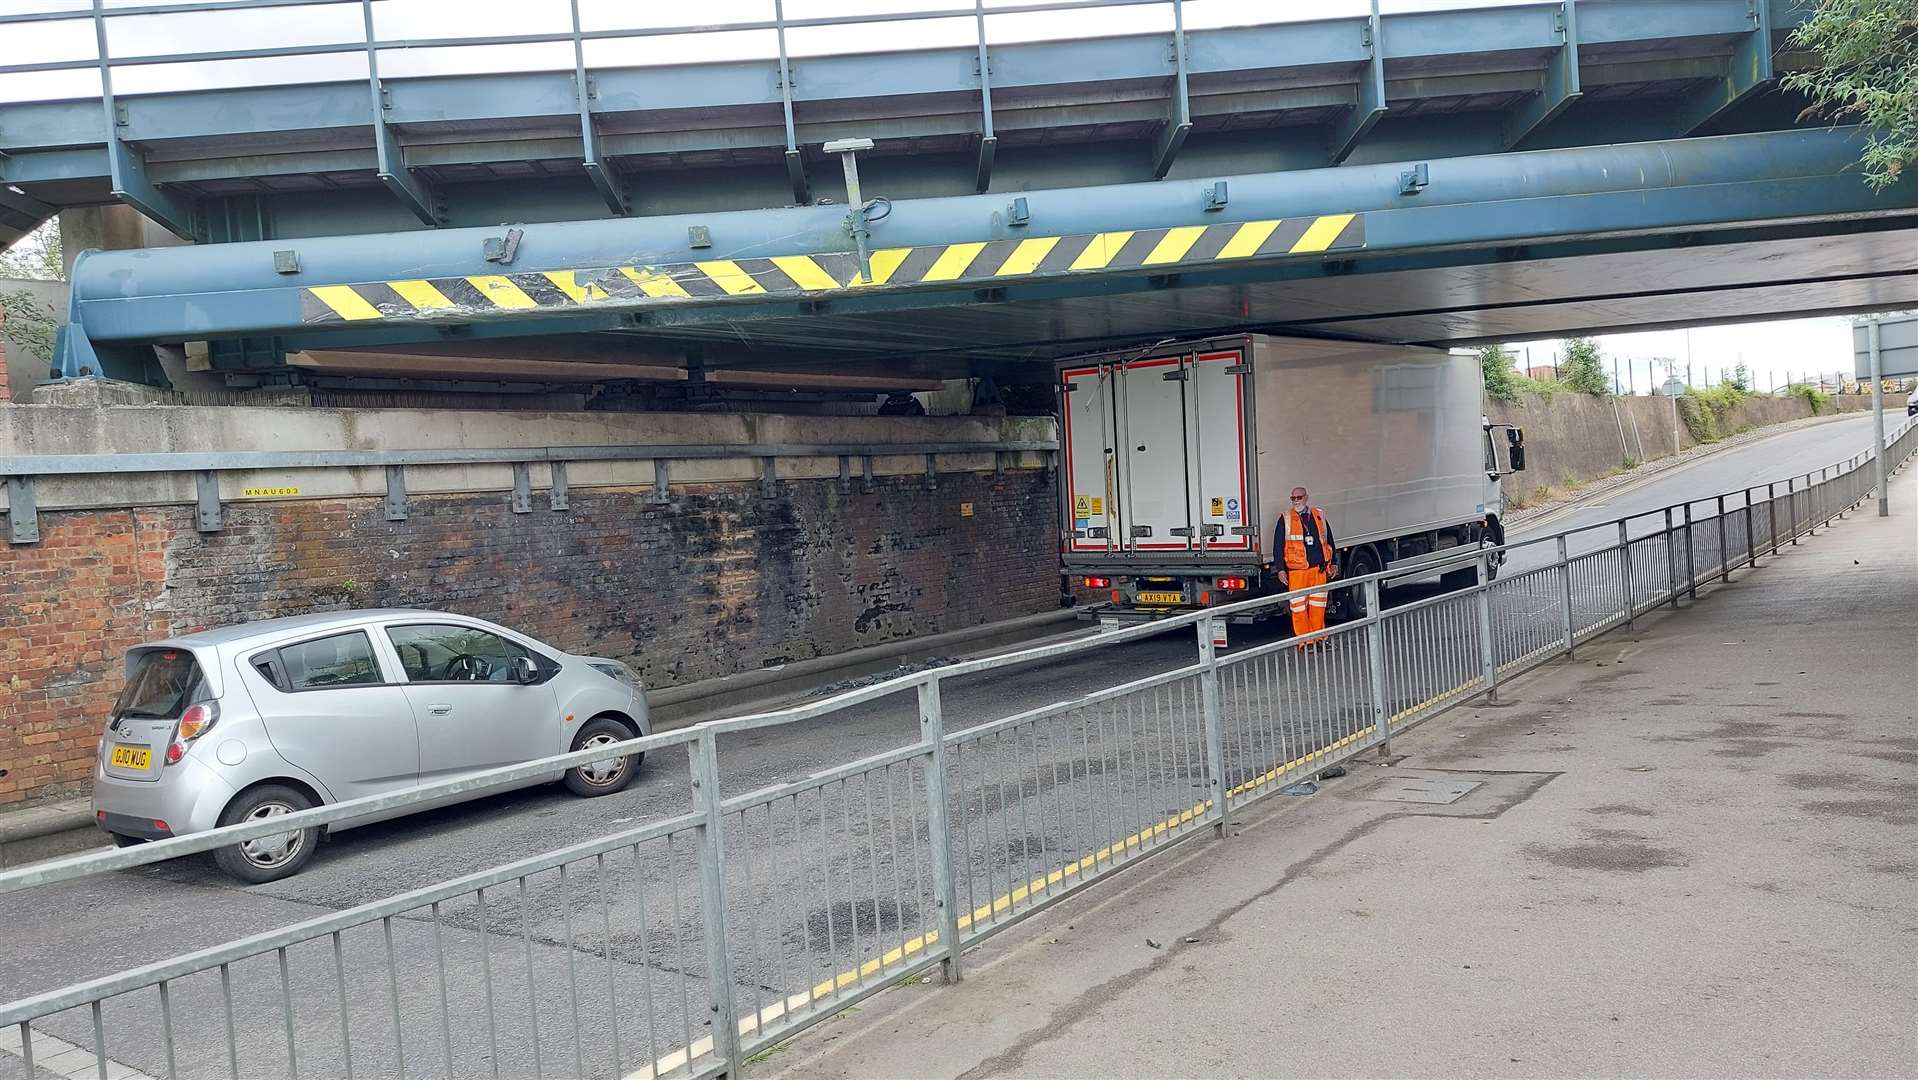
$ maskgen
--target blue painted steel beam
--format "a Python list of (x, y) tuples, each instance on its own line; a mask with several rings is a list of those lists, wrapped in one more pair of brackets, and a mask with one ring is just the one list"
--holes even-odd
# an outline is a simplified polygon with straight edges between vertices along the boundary
[(126, 120), (117, 108), (109, 61), (109, 48), (103, 13), (103, 0), (93, 0), (91, 13), (96, 42), (110, 192), (114, 198), (134, 207), (146, 216), (186, 240), (202, 239), (204, 235), (191, 200), (179, 197), (154, 185), (148, 177), (141, 154), (126, 141)]
[(975, 16), (978, 78), (981, 98), (981, 135), (976, 162), (974, 191), (983, 192), (989, 190), (998, 141), (995, 131), (992, 98), (991, 58), (986, 35), (984, 0), (975, 0)]
[(0, 156), (0, 250), (5, 248), (36, 228), (57, 212), (57, 208), (11, 190), (6, 175), (6, 159)]
[(1337, 165), (1346, 160), (1364, 137), (1387, 112), (1384, 77), (1384, 48), (1378, 0), (1371, 0), (1371, 13), (1361, 31), (1362, 41), (1369, 53), (1366, 66), (1360, 77), (1358, 100), (1355, 109), (1335, 126), (1332, 138), (1330, 164)]
[[(1918, 211), (1918, 188), (1875, 194), (1856, 179), (1854, 166), (1863, 138), (1856, 129), (1770, 133), (1431, 161), (1429, 186), (1413, 201), (1399, 193), (1400, 163), (1230, 177), (1229, 219), (1203, 210), (1204, 180), (1171, 181), (1027, 193), (1032, 236), (1159, 228), (1349, 212), (1365, 214), (1366, 259), (1397, 252), (1766, 224), (1789, 220), (1847, 219)], [(482, 258), (480, 243), (497, 229), (461, 229), (395, 236), (339, 237), (88, 255), (74, 270), (75, 321), (93, 341), (168, 341), (305, 331), (301, 289), (331, 284), (485, 275), (499, 269)], [(840, 252), (846, 248), (842, 207), (798, 207), (711, 215), (528, 225), (517, 272), (674, 264), (688, 261), (687, 225), (709, 226), (715, 260)], [(1002, 195), (901, 200), (873, 232), (875, 249), (1023, 238), (1004, 222)], [(919, 289), (842, 291), (820, 299), (833, 311), (974, 304), (977, 282)], [(743, 297), (665, 305), (598, 303), (580, 315), (603, 326), (607, 314), (634, 314), (671, 320), (750, 318), (757, 300)], [(1004, 298), (1077, 289), (1097, 293), (1152, 287), (1136, 275), (1085, 275), (1064, 283), (1041, 279), (1006, 284)], [(290, 245), (300, 253), (301, 274), (275, 274), (272, 254)], [(444, 340), (447, 331), (422, 322), (419, 340)], [(802, 304), (783, 299), (772, 305), (790, 316)], [(516, 325), (505, 312), (485, 322)]]
[(367, 46), (366, 53), (371, 101), (371, 122), (377, 155), (377, 177), (424, 224), (431, 226), (445, 225), (446, 219), (443, 198), (430, 184), (412, 174), (407, 167), (403, 150), (388, 119), (391, 101), (379, 75), (378, 50), (370, 43), (375, 39), (372, 0), (361, 0)]
[(578, 0), (569, 0), (574, 62), (574, 87), (577, 98), (582, 142), (582, 166), (609, 209), (617, 217), (631, 214), (631, 203), (622, 181), (615, 171), (601, 160), (591, 107), (594, 87), (585, 65)]
[(1563, 0), (1556, 18), (1560, 45), (1549, 58), (1540, 93), (1520, 104), (1506, 121), (1505, 144), (1508, 148), (1517, 148), (1582, 96), (1580, 78), (1576, 0)]
[(1188, 63), (1184, 22), (1183, 0), (1173, 0), (1174, 32), (1171, 44), (1171, 57), (1174, 68), (1170, 97), (1170, 111), (1165, 127), (1156, 142), (1152, 176), (1156, 181), (1166, 176), (1192, 128), (1192, 120), (1188, 78)]
[(1758, 91), (1771, 85), (1774, 78), (1769, 4), (1764, 0), (1747, 0), (1748, 31), (1741, 36), (1728, 63), (1724, 77), (1701, 91), (1682, 106), (1676, 116), (1678, 134), (1690, 134), (1709, 127), (1714, 121)]

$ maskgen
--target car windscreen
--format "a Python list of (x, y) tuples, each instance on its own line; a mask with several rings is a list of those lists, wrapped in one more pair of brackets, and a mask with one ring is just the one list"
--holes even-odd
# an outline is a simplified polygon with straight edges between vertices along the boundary
[(190, 704), (205, 699), (206, 689), (203, 675), (192, 653), (182, 649), (151, 649), (137, 653), (113, 713), (114, 718), (177, 719)]

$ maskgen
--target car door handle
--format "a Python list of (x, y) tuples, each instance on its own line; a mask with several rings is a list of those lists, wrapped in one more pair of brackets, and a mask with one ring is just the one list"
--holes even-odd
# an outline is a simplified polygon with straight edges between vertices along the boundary
[(429, 714), (436, 715), (445, 715), (450, 713), (453, 708), (451, 704), (431, 704), (426, 707)]

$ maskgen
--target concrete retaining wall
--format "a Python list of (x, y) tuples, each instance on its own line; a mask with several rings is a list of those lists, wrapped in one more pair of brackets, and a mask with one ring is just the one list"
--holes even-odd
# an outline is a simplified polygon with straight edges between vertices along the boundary
[[(1506, 497), (1523, 502), (1533, 499), (1547, 486), (1564, 490), (1611, 474), (1632, 464), (1655, 460), (1697, 445), (1668, 398), (1638, 397), (1600, 398), (1579, 394), (1556, 394), (1548, 398), (1527, 394), (1515, 402), (1488, 401), (1486, 412), (1495, 422), (1517, 424), (1525, 428), (1528, 471), (1506, 478)], [(1810, 417), (1813, 413), (1805, 398), (1795, 397), (1750, 397), (1720, 422), (1721, 432), (1727, 435), (1766, 425)], [(1868, 395), (1835, 395), (1827, 411), (1853, 412), (1869, 410), (1872, 401)], [(1886, 409), (1903, 411), (1903, 396), (1887, 396)]]

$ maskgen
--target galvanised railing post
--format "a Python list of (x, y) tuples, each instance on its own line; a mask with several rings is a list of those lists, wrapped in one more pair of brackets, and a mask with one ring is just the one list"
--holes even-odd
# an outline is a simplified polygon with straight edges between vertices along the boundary
[(1635, 586), (1627, 520), (1621, 518), (1617, 523), (1618, 541), (1621, 558), (1621, 579), (1623, 583), (1624, 613), (1627, 627), (1631, 627), (1635, 620)]
[(1566, 535), (1561, 533), (1556, 539), (1562, 609), (1562, 625), (1566, 656), (1572, 656), (1574, 649), (1574, 624), (1572, 602), (1571, 575)]
[(698, 828), (697, 849), (714, 1053), (730, 1076), (737, 1076), (743, 1063), (736, 1010), (734, 973), (729, 947), (722, 806), (717, 759), (716, 734), (704, 729), (699, 738), (688, 746), (694, 810), (703, 816)]
[(1668, 507), (1663, 511), (1665, 544), (1667, 551), (1669, 596), (1667, 601), (1676, 609), (1679, 605), (1679, 590), (1677, 586), (1677, 556), (1675, 545), (1672, 510)]
[(1767, 500), (1770, 546), (1770, 552), (1774, 557), (1777, 553), (1779, 543), (1778, 534), (1778, 505), (1775, 487), (1775, 482), (1768, 482), (1767, 488), (1768, 494)]
[(1697, 597), (1696, 587), (1697, 583), (1692, 506), (1688, 500), (1683, 509), (1683, 524), (1686, 543), (1686, 563), (1688, 594), (1689, 599), (1695, 601)]
[(1799, 496), (1795, 483), (1795, 478), (1788, 478), (1786, 495), (1789, 506), (1788, 513), (1788, 538), (1791, 546), (1798, 546)]
[(939, 935), (943, 945), (942, 978), (947, 983), (957, 983), (963, 978), (958, 920), (959, 916), (956, 882), (953, 872), (946, 786), (946, 748), (944, 742), (942, 699), (937, 678), (930, 678), (918, 686), (921, 740), (930, 755), (927, 771), (927, 820), (930, 839), (933, 886), (938, 912)]
[[(1363, 593), (1367, 618), (1366, 641), (1375, 733), (1380, 737), (1379, 751), (1382, 757), (1390, 757), (1390, 722), (1386, 699), (1381, 592), (1377, 578), (1363, 582)], [(1484, 556), (1480, 556), (1480, 582), (1484, 583)]]
[(1752, 489), (1748, 488), (1744, 490), (1745, 508), (1745, 529), (1747, 545), (1747, 567), (1755, 567), (1756, 554), (1755, 541), (1755, 527), (1754, 520), (1755, 508), (1752, 498)]
[[(1489, 593), (1490, 587), (1490, 556), (1481, 553), (1479, 564), (1479, 591), (1478, 600), (1480, 661), (1488, 702), (1495, 705), (1498, 699), (1497, 664)], [(1382, 681), (1382, 671), (1375, 675), (1376, 680)]]
[(1225, 838), (1229, 819), (1225, 781), (1224, 756), (1224, 739), (1221, 712), (1218, 663), (1215, 640), (1215, 616), (1207, 615), (1197, 623), (1199, 653), (1202, 666), (1201, 679), (1203, 718), (1211, 798), (1217, 813), (1215, 832), (1219, 838)]
[(1730, 581), (1732, 577), (1732, 551), (1730, 543), (1724, 534), (1724, 495), (1719, 495), (1719, 581)]

